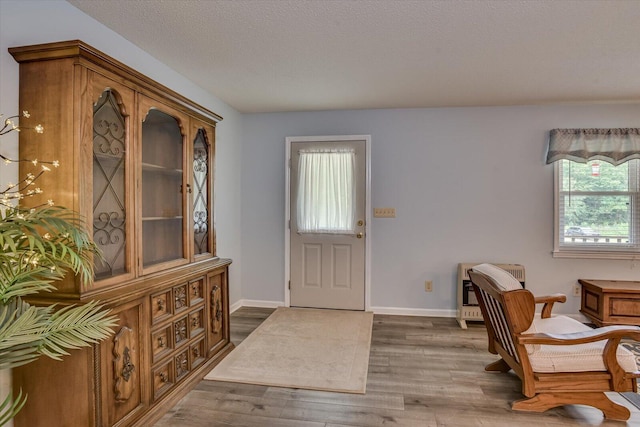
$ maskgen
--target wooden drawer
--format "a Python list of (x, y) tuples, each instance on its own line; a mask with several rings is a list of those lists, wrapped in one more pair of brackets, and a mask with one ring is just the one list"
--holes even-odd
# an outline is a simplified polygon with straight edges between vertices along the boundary
[(156, 400), (169, 390), (175, 383), (174, 359), (170, 358), (167, 362), (161, 365), (153, 370), (153, 396), (154, 400)]
[(158, 361), (173, 351), (174, 345), (173, 345), (171, 324), (161, 329), (152, 333), (151, 341), (151, 345), (153, 357), (153, 363)]
[(620, 316), (633, 317), (637, 318), (640, 314), (640, 299), (636, 298), (624, 297), (614, 297), (612, 296), (609, 301), (610, 305), (610, 312), (611, 316)]
[(200, 308), (199, 310), (194, 311), (189, 314), (189, 338), (193, 338), (199, 335), (204, 333), (204, 308)]
[(201, 339), (190, 345), (190, 353), (189, 351), (191, 369), (195, 369), (198, 366), (205, 361), (206, 351), (204, 340), (205, 339)]
[(171, 290), (167, 290), (163, 292), (151, 295), (151, 310), (152, 324), (156, 324), (162, 322), (162, 321), (171, 317), (173, 313), (171, 297)]
[(204, 302), (204, 277), (188, 282), (189, 300), (189, 305), (192, 307), (201, 303)]
[(186, 375), (190, 372), (189, 353), (189, 349), (185, 349), (184, 351), (180, 353), (175, 356), (175, 374), (176, 382)]

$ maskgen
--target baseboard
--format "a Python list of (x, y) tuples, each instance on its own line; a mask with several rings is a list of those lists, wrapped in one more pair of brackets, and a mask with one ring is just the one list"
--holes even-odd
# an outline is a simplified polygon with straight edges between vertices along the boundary
[(270, 308), (275, 308), (279, 307), (284, 306), (284, 301), (270, 301), (258, 300), (240, 299), (240, 300), (230, 305), (230, 313), (234, 312), (238, 309), (242, 307), (249, 307)]
[[(450, 318), (457, 318), (457, 310), (453, 309), (426, 309), (410, 308), (388, 307), (371, 307), (369, 311), (371, 311), (375, 314), (381, 314), (405, 316), (439, 317)], [(241, 299), (229, 306), (231, 313), (244, 306), (248, 307), (275, 308), (284, 306), (284, 301), (269, 301), (259, 300)], [(588, 323), (589, 319), (579, 313), (577, 314), (564, 314), (564, 315), (575, 319), (584, 323)]]
[(450, 318), (455, 318), (457, 311), (454, 309), (426, 309), (410, 308), (388, 307), (371, 307), (370, 310), (375, 314), (383, 314), (405, 316), (439, 317)]
[[(405, 308), (391, 307), (372, 307), (368, 310), (376, 314), (383, 314), (407, 316), (439, 317), (454, 318), (456, 317), (456, 310), (430, 309)], [(283, 301), (272, 301), (256, 300), (242, 299), (230, 305), (230, 312), (232, 313), (242, 307), (276, 308), (285, 305)]]
[[(376, 314), (392, 314), (398, 316), (412, 316), (435, 317), (456, 317), (456, 310), (436, 310), (420, 308), (383, 307), (372, 307), (368, 310)], [(249, 307), (272, 308), (284, 307), (284, 301), (268, 301), (258, 300), (242, 299), (230, 305), (228, 310), (232, 313), (241, 307)]]
[(592, 322), (591, 319), (587, 318), (587, 317), (580, 313), (574, 314), (576, 313), (572, 314), (561, 314), (563, 315), (572, 318), (581, 322), (582, 323), (590, 323)]

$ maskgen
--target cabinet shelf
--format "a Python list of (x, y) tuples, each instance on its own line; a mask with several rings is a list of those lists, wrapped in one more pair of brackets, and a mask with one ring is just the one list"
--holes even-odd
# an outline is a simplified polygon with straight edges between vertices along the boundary
[(118, 165), (118, 169), (124, 169), (124, 163), (123, 161), (125, 153), (124, 150), (121, 155), (116, 155), (104, 153), (99, 153), (94, 150), (93, 154), (98, 161), (103, 165), (114, 166)]
[(155, 164), (147, 163), (141, 163), (143, 172), (152, 172), (171, 175), (182, 176), (183, 170)]
[(142, 220), (143, 222), (152, 221), (165, 221), (178, 220), (182, 220), (184, 216), (150, 216), (148, 217), (143, 217)]

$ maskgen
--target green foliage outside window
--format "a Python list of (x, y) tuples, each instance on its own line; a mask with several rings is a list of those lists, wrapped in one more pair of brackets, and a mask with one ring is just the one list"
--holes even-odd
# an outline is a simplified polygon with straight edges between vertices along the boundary
[(627, 242), (630, 234), (631, 212), (633, 200), (632, 196), (637, 190), (637, 161), (627, 162), (615, 167), (607, 162), (596, 160), (585, 164), (562, 160), (562, 178), (561, 195), (564, 211), (564, 222), (565, 234), (570, 226), (589, 227), (599, 236), (625, 237)]

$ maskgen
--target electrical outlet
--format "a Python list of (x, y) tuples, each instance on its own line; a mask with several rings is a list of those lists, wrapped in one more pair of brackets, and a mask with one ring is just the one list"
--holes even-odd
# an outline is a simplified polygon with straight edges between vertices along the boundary
[(576, 297), (580, 297), (581, 295), (581, 285), (577, 283), (573, 285), (573, 296)]
[(431, 280), (427, 280), (426, 282), (425, 280), (425, 292), (432, 292), (433, 288), (433, 285)]
[(383, 218), (394, 218), (396, 217), (396, 213), (395, 208), (387, 207), (385, 208), (374, 208), (374, 212), (373, 213), (374, 217)]

